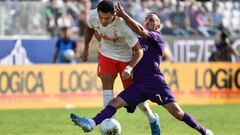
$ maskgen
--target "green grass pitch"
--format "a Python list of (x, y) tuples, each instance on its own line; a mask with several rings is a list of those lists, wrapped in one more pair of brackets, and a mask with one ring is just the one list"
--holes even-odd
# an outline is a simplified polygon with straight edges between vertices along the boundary
[[(98, 127), (92, 132), (87, 134), (82, 132), (81, 129), (76, 126), (74, 126), (69, 117), (69, 113), (75, 113), (79, 114), (83, 116), (91, 117), (100, 111), (100, 108), (79, 108), (75, 109), (53, 109), (31, 110), (0, 110), (0, 135), (99, 135)], [(199, 105), (197, 106), (182, 106), (183, 110), (193, 115), (200, 123), (209, 128), (217, 135), (240, 135), (240, 105)], [(129, 115), (122, 107), (117, 113), (117, 120), (121, 123), (122, 129), (122, 135), (150, 135), (150, 129), (146, 118), (141, 111), (137, 109), (135, 113)], [(163, 107), (157, 106), (152, 106), (154, 112), (158, 113), (160, 117), (161, 123), (162, 135), (198, 135), (200, 134), (183, 123), (183, 122), (175, 120)]]

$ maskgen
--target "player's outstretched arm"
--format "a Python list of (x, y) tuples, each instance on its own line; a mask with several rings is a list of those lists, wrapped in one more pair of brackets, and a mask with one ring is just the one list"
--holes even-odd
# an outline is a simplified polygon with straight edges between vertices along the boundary
[(87, 61), (88, 59), (88, 57), (89, 45), (91, 41), (94, 34), (94, 29), (91, 28), (87, 26), (85, 30), (84, 37), (84, 47), (83, 51), (81, 55), (81, 59), (84, 61)]
[(125, 20), (127, 25), (136, 33), (142, 37), (147, 38), (148, 32), (142, 25), (133, 19), (125, 12), (123, 7), (120, 4), (119, 2), (117, 6), (115, 6), (117, 15), (120, 17), (121, 17)]

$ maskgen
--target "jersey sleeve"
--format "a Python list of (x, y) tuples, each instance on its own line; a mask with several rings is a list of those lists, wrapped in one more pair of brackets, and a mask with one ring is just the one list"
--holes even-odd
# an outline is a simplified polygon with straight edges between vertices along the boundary
[(163, 43), (163, 41), (159, 32), (148, 31), (147, 39), (153, 42)]
[(129, 46), (130, 48), (131, 46), (131, 48), (135, 46), (138, 41), (138, 40), (137, 36), (125, 22), (123, 22), (122, 25), (123, 33), (125, 36), (126, 41)]

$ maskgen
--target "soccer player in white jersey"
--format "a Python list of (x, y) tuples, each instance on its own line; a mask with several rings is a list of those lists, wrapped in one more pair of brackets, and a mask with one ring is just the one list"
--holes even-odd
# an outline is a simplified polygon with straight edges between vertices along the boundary
[[(81, 55), (81, 59), (84, 61), (88, 61), (89, 44), (92, 39), (95, 29), (101, 38), (100, 43), (99, 53), (98, 74), (102, 82), (103, 88), (103, 100), (104, 108), (108, 104), (110, 100), (112, 100), (114, 96), (113, 89), (114, 81), (118, 73), (121, 75), (122, 82), (125, 90), (131, 83), (131, 72), (134, 66), (138, 63), (142, 56), (143, 52), (137, 38), (135, 34), (123, 20), (115, 15), (114, 7), (113, 3), (109, 0), (103, 0), (98, 4), (97, 9), (93, 10), (90, 14), (88, 21), (88, 26), (85, 31), (84, 49)], [(149, 121), (151, 129), (153, 135), (160, 135), (160, 130), (159, 119), (157, 115), (153, 113), (149, 106), (147, 102), (142, 102), (138, 106), (147, 117)]]
[(141, 25), (134, 20), (128, 15), (125, 12), (122, 6), (119, 3), (116, 7), (117, 14), (123, 18), (132, 30), (139, 34), (139, 41), (143, 48), (144, 46), (144, 55), (140, 61), (134, 69), (133, 74), (133, 83), (127, 89), (123, 91), (109, 103), (109, 105), (102, 110), (96, 115), (91, 119), (87, 119), (83, 117), (79, 116), (75, 114), (71, 114), (70, 116), (73, 122), (80, 127), (81, 127), (84, 132), (90, 132), (99, 124), (106, 118), (110, 118), (116, 113), (119, 108), (123, 107), (127, 108), (128, 112), (134, 112), (137, 104), (144, 101), (149, 100), (162, 106), (177, 119), (184, 122), (186, 124), (197, 131), (202, 135), (214, 135), (211, 130), (207, 129), (194, 119), (194, 117), (187, 113), (183, 111), (177, 102), (175, 97), (170, 88), (166, 82), (163, 74), (159, 67), (161, 63), (164, 53), (164, 49), (165, 45), (159, 30), (161, 27), (161, 23), (160, 19), (156, 13), (152, 12), (147, 15), (144, 22), (144, 26)]

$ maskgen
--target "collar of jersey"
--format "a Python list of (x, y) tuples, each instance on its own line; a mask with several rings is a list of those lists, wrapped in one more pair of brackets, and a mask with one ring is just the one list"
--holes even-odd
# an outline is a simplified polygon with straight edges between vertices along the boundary
[(115, 24), (116, 22), (117, 17), (113, 18), (115, 19), (107, 26), (111, 26)]

